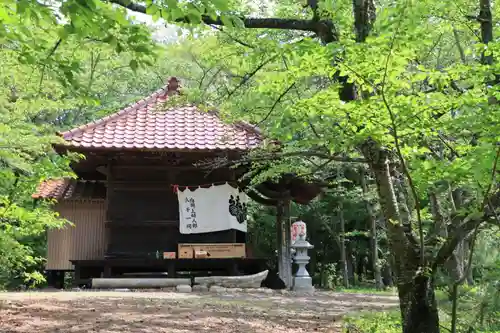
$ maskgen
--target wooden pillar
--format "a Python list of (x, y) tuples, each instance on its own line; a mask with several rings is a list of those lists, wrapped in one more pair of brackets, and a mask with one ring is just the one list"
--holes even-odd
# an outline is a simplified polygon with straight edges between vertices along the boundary
[[(106, 175), (107, 182), (106, 185), (106, 219), (105, 217), (106, 222), (111, 222), (110, 209), (110, 205), (111, 205), (114, 188), (113, 175), (113, 162), (112, 158), (109, 158), (108, 161)], [(106, 249), (106, 253), (110, 252), (111, 239), (111, 235), (112, 229), (108, 223), (106, 223), (105, 234)]]
[(48, 287), (49, 287), (57, 289), (63, 289), (64, 287), (64, 281), (65, 273), (64, 271), (54, 270), (50, 270), (46, 272), (46, 279)]
[(167, 277), (170, 278), (175, 278), (176, 276), (175, 260), (169, 260), (167, 264)]
[(279, 276), (283, 281), (288, 289), (292, 284), (292, 269), (290, 245), (291, 245), (290, 224), (289, 212), (290, 202), (289, 200), (279, 200), (277, 207), (277, 212), (276, 229), (277, 237), (278, 271)]
[(81, 269), (80, 265), (76, 264), (74, 266), (74, 274), (73, 283), (73, 287), (79, 287), (79, 286), (81, 283)]
[[(236, 243), (237, 241), (237, 231), (234, 229), (232, 229), (231, 232), (231, 241), (232, 243)], [(229, 172), (229, 177), (230, 181), (234, 182), (236, 179), (235, 171), (234, 169), (230, 169)], [(246, 242), (246, 236), (245, 238), (245, 244)]]
[(56, 271), (56, 288), (59, 289), (64, 289), (65, 285), (65, 271)]
[(284, 275), (286, 279), (285, 283), (290, 289), (292, 286), (292, 267), (291, 244), (291, 233), (290, 228), (291, 230), (290, 219), (290, 206), (291, 204), (289, 199), (284, 202), (283, 237), (284, 241), (285, 259), (285, 266)]
[(283, 251), (283, 247), (282, 245), (283, 241), (282, 236), (283, 236), (282, 232), (283, 216), (283, 204), (281, 200), (279, 200), (276, 206), (276, 238), (277, 260), (277, 268), (279, 277), (284, 281), (284, 268)]
[(45, 276), (47, 284), (47, 286), (51, 288), (55, 288), (55, 275), (53, 270), (49, 270), (45, 272)]
[(106, 264), (104, 265), (103, 276), (105, 278), (111, 278), (113, 275), (112, 267), (108, 264)]
[(228, 267), (227, 272), (230, 276), (240, 276), (241, 274), (239, 271), (238, 267), (238, 263), (235, 259), (231, 259), (230, 258)]

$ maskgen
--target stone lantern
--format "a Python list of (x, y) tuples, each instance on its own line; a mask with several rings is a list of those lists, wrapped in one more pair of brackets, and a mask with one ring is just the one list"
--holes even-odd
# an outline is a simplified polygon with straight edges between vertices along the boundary
[(301, 233), (291, 247), (295, 250), (294, 261), (298, 265), (298, 269), (293, 279), (293, 283), (292, 290), (297, 291), (302, 291), (311, 292), (315, 290), (312, 284), (312, 279), (307, 271), (306, 266), (309, 262), (310, 258), (308, 255), (308, 250), (315, 247), (305, 240), (305, 234)]

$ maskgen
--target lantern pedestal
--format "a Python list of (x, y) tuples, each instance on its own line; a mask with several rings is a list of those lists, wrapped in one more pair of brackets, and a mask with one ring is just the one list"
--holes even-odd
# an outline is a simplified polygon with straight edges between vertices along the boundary
[(309, 292), (315, 291), (312, 283), (312, 279), (307, 271), (306, 266), (309, 262), (310, 258), (307, 253), (309, 249), (315, 248), (315, 247), (305, 240), (305, 234), (300, 234), (298, 240), (291, 246), (295, 251), (294, 261), (298, 265), (298, 269), (293, 279), (292, 291)]

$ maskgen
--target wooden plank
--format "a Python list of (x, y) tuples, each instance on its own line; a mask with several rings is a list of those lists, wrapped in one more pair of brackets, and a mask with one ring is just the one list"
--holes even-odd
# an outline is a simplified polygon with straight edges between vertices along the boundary
[(72, 263), (80, 268), (87, 267), (99, 267), (103, 268), (107, 265), (112, 268), (141, 267), (151, 267), (166, 268), (173, 263), (178, 268), (184, 269), (189, 268), (195, 269), (199, 267), (203, 268), (219, 266), (231, 267), (235, 262), (240, 266), (258, 264), (262, 264), (266, 262), (267, 258), (209, 258), (202, 260), (191, 258), (163, 259), (152, 259), (132, 258), (130, 259), (118, 258), (116, 259), (92, 260), (71, 260)]
[(125, 273), (150, 273), (155, 272), (162, 273), (167, 272), (171, 277), (182, 271), (187, 272), (191, 275), (196, 275), (200, 273), (204, 275), (208, 272), (218, 271), (221, 273), (231, 272), (231, 274), (239, 275), (240, 273), (247, 274), (254, 274), (262, 271), (268, 269), (267, 265), (268, 259), (262, 258), (245, 258), (199, 259), (142, 259), (135, 258), (131, 259), (116, 259), (94, 260), (80, 260), (72, 261), (74, 265), (93, 273), (90, 275), (81, 276), (80, 280), (91, 277), (103, 277), (99, 272), (104, 272), (104, 266), (109, 267), (106, 275), (119, 275)]
[(206, 253), (206, 258), (243, 258), (246, 256), (245, 245), (244, 243), (204, 243), (206, 244), (198, 243), (193, 244), (179, 243), (178, 248), (179, 258), (191, 258), (193, 255), (196, 259), (196, 253)]
[(190, 259), (194, 257), (194, 250), (191, 245), (185, 244), (178, 244), (178, 255), (179, 259)]

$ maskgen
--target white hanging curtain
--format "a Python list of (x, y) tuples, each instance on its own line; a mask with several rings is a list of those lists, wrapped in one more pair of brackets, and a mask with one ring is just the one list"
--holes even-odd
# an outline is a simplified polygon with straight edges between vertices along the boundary
[(192, 190), (188, 188), (177, 191), (179, 203), (180, 231), (181, 234), (193, 234), (213, 232), (234, 229), (247, 232), (247, 197), (245, 193), (227, 183), (223, 185), (212, 186), (209, 188), (197, 188)]

